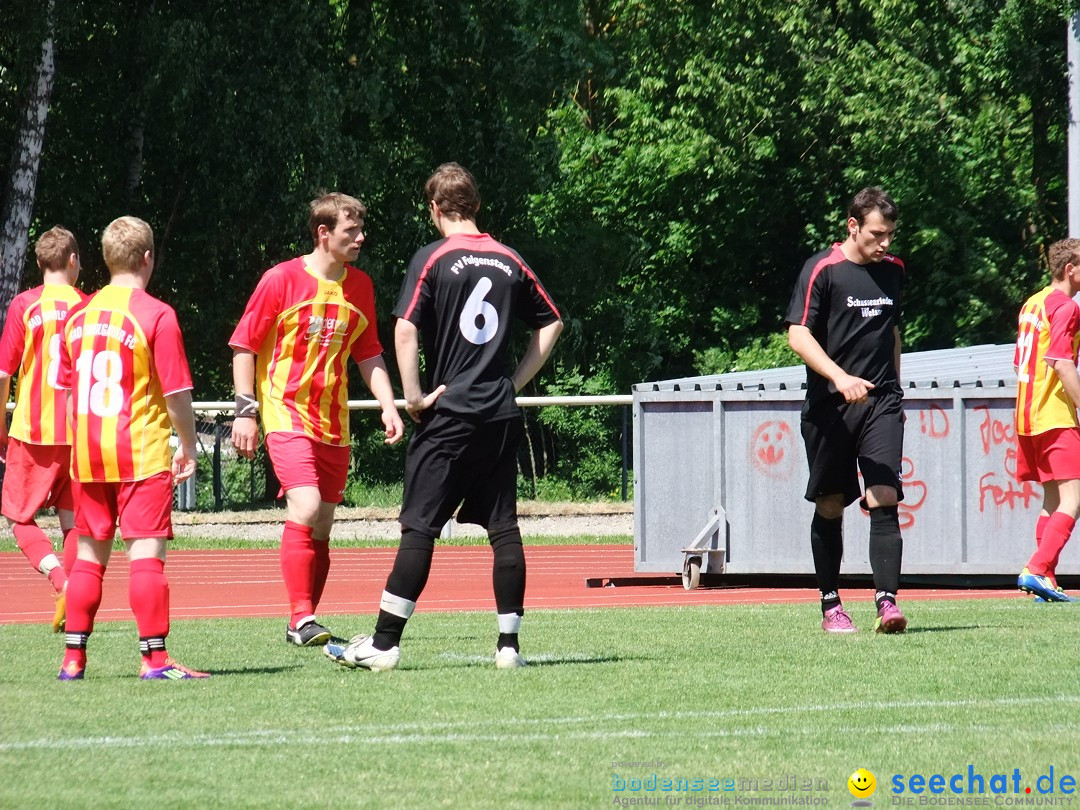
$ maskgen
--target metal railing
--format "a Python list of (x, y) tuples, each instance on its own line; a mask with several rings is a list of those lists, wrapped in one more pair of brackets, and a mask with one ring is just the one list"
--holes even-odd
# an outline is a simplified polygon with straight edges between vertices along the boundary
[[(233, 401), (207, 401), (192, 403), (198, 420), (200, 467), (196, 476), (176, 489), (176, 507), (180, 510), (206, 509), (220, 512), (229, 504), (242, 502), (233, 494), (243, 488), (247, 490), (245, 502), (256, 502), (256, 489), (265, 486), (265, 480), (259, 478), (259, 465), (242, 460), (247, 474), (245, 482), (235, 466), (242, 461), (234, 456), (228, 441), (231, 435), (230, 420), (235, 408)], [(519, 407), (528, 408), (553, 406), (570, 407), (618, 406), (621, 410), (620, 449), (621, 459), (621, 497), (624, 502), (629, 497), (630, 414), (633, 399), (632, 395), (608, 395), (604, 396), (570, 396), (518, 397), (516, 401)], [(376, 400), (349, 400), (347, 404), (351, 411), (377, 411), (381, 407)], [(203, 495), (201, 505), (197, 478), (204, 477), (208, 472), (211, 478), (210, 498)], [(405, 406), (405, 400), (396, 400), (395, 405), (402, 410)]]

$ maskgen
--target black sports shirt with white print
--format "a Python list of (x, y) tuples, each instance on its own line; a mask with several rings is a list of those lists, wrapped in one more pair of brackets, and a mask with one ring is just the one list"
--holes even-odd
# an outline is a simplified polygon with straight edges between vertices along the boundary
[[(882, 261), (863, 265), (847, 260), (838, 243), (812, 257), (804, 265), (793, 293), (786, 318), (787, 323), (806, 326), (829, 357), (847, 373), (867, 380), (873, 384), (876, 392), (899, 391), (898, 371), (895, 366), (895, 345), (894, 328), (900, 325), (901, 299), (905, 268), (900, 258), (886, 254)], [(829, 390), (829, 381), (807, 366), (807, 402), (815, 402), (836, 393)]]
[(421, 333), (425, 363), (426, 392), (444, 383), (447, 388), (434, 405), (435, 411), (474, 421), (510, 418), (517, 415), (508, 350), (512, 320), (519, 319), (535, 330), (561, 319), (558, 310), (538, 279), (518, 253), (486, 234), (456, 234), (421, 248), (412, 258), (393, 314), (416, 325)]

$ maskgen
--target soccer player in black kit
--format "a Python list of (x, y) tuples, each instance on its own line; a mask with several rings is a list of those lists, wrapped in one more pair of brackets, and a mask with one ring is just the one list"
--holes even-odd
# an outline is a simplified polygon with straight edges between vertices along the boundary
[[(900, 475), (903, 437), (902, 390), (899, 377), (901, 347), (899, 325), (904, 263), (887, 251), (895, 233), (898, 210), (894, 201), (879, 187), (860, 190), (849, 205), (846, 240), (810, 258), (801, 271), (787, 314), (789, 344), (807, 365), (807, 393), (800, 420), (810, 472), (805, 498), (816, 505), (811, 527), (811, 546), (821, 600), (823, 630), (830, 633), (854, 633), (856, 628), (837, 594), (843, 549), (842, 524), (844, 509), (858, 498), (870, 514), (869, 555), (873, 576), (877, 614), (875, 630), (882, 633), (902, 633), (908, 621), (895, 603), (901, 570), (902, 546), (897, 504), (903, 497)], [(866, 494), (859, 491), (858, 470), (862, 473)]]
[[(432, 222), (443, 238), (419, 250), (411, 260), (395, 311), (395, 349), (408, 412), (417, 426), (407, 450), (401, 523), (402, 535), (395, 562), (384, 589), (374, 635), (354, 637), (347, 645), (328, 643), (325, 653), (343, 666), (393, 670), (400, 660), (399, 641), (429, 576), (435, 537), (458, 508), (457, 520), (486, 527), (493, 552), (493, 584), (499, 633), (494, 658), (496, 667), (509, 670), (524, 665), (518, 641), (525, 591), (525, 560), (516, 512), (517, 449), (524, 425), (514, 397), (544, 365), (563, 327), (558, 310), (532, 270), (516, 252), (478, 229), (476, 219), (481, 199), (473, 176), (456, 162), (440, 165), (424, 187)], [(533, 331), (531, 341), (512, 374), (508, 360), (511, 323), (517, 318)], [(418, 356), (422, 337), (427, 385), (421, 383)]]

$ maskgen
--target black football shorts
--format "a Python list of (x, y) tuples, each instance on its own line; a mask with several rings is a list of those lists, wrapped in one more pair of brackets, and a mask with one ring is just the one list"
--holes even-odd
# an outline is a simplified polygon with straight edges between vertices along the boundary
[(882, 485), (896, 488), (898, 500), (904, 500), (900, 476), (904, 427), (903, 419), (902, 396), (891, 391), (879, 394), (871, 394), (865, 402), (849, 404), (835, 396), (814, 404), (804, 404), (801, 426), (810, 473), (805, 498), (812, 502), (822, 496), (843, 494), (845, 507), (862, 496), (858, 473), (862, 474), (862, 487)]
[(517, 524), (517, 451), (524, 424), (520, 417), (495, 421), (471, 422), (447, 415), (425, 412), (422, 421), (411, 439), (406, 453), (403, 504), (400, 519), (402, 526), (437, 537), (446, 522), (457, 512), (457, 522), (477, 524), (489, 530)]

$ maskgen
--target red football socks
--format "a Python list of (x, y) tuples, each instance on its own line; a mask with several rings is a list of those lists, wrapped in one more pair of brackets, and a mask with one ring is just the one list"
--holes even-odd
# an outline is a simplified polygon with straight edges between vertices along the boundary
[(1036, 551), (1029, 560), (1027, 567), (1031, 573), (1040, 576), (1052, 576), (1055, 564), (1069, 539), (1076, 522), (1069, 514), (1062, 512), (1055, 512), (1048, 518)]
[(317, 554), (310, 527), (286, 520), (283, 531), (280, 552), (281, 569), (290, 604), (290, 626), (296, 628), (297, 622), (314, 614), (313, 594), (314, 590)]
[(94, 619), (102, 597), (102, 584), (105, 568), (97, 563), (86, 560), (76, 560), (68, 578), (66, 602), (66, 633), (90, 633), (93, 629)]
[(131, 561), (129, 580), (129, 603), (136, 620), (139, 638), (166, 637), (170, 630), (169, 587), (164, 571), (164, 561), (156, 558), (145, 558)]
[(312, 614), (317, 610), (324, 590), (331, 564), (329, 546), (329, 538), (321, 540), (317, 539), (313, 540), (313, 547), (315, 554), (314, 575), (312, 591)]
[(48, 557), (53, 556), (55, 566), (46, 574), (55, 591), (59, 591), (63, 589), (66, 579), (65, 573), (55, 556), (51, 540), (34, 522), (24, 524), (14, 524), (12, 529), (18, 547), (35, 570), (41, 572), (42, 562)]

